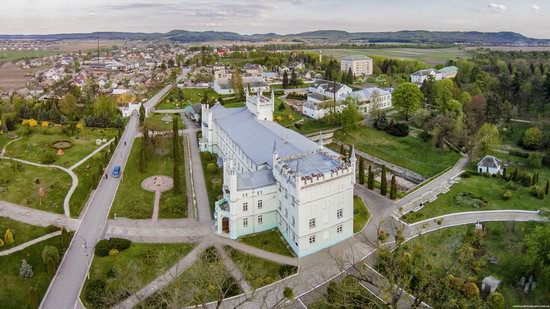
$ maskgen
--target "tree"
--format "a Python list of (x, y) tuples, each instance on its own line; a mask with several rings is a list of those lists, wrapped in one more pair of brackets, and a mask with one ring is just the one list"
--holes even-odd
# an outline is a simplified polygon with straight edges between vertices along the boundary
[(59, 252), (57, 248), (53, 246), (45, 246), (42, 252), (42, 257), (44, 264), (48, 265), (48, 260), (51, 259), (54, 263), (56, 265), (60, 262), (60, 257)]
[(236, 67), (233, 68), (233, 73), (231, 79), (231, 83), (233, 91), (237, 98), (244, 98), (244, 93), (243, 82), (240, 70), (240, 68)]
[(547, 196), (550, 192), (550, 180), (547, 180), (546, 182), (545, 189), (545, 193)]
[(542, 284), (550, 282), (550, 259), (548, 258), (550, 255), (550, 246), (548, 240), (550, 237), (550, 225), (545, 225), (543, 226), (537, 226), (534, 231), (529, 234), (525, 237), (525, 244), (527, 248), (528, 265), (529, 265), (534, 273)]
[(179, 137), (178, 118), (174, 116), (173, 121), (173, 168), (174, 190), (174, 194), (179, 194), (181, 191), (180, 175), (179, 168), (180, 163), (179, 144)]
[(23, 258), (19, 273), (21, 277), (28, 279), (28, 278), (32, 278), (34, 273), (33, 272), (32, 266), (30, 264), (26, 263), (28, 262), (24, 259)]
[(146, 170), (146, 140), (148, 140), (144, 137), (141, 142), (140, 152), (139, 161), (139, 165), (138, 169), (140, 173), (144, 173)]
[(57, 265), (54, 260), (53, 258), (48, 258), (46, 262), (46, 265), (48, 273), (51, 276), (53, 276), (55, 273)]
[(114, 119), (119, 113), (119, 111), (116, 105), (116, 102), (114, 98), (109, 96), (99, 96), (95, 101), (93, 105), (93, 110), (94, 114), (104, 116), (110, 119)]
[(13, 235), (11, 229), (8, 228), (5, 233), (4, 239), (4, 243), (7, 245), (14, 243), (14, 240)]
[(416, 84), (412, 83), (402, 83), (396, 87), (392, 94), (392, 103), (395, 108), (405, 115), (405, 119), (408, 120), (410, 114), (414, 113), (414, 112), (422, 107), (422, 103), (424, 98), (422, 93)]
[(492, 292), (487, 298), (487, 303), (488, 309), (503, 309), (506, 307), (505, 304), (505, 300), (502, 294), (498, 292)]
[(374, 174), (372, 170), (372, 165), (369, 165), (368, 172), (368, 181), (367, 185), (368, 189), (373, 190), (374, 188)]
[(358, 173), (359, 178), (359, 182), (360, 184), (364, 184), (365, 182), (365, 161), (363, 157), (359, 157), (359, 173)]
[(37, 293), (35, 289), (31, 287), (30, 289), (29, 287), (29, 296), (28, 301), (29, 299), (29, 307), (32, 309), (37, 309), (39, 306), (39, 301)]
[(297, 76), (296, 72), (295, 72), (294, 68), (291, 70), (290, 85), (294, 87), (298, 85)]
[(531, 150), (535, 150), (539, 148), (543, 138), (543, 135), (540, 129), (536, 127), (532, 127), (530, 128), (529, 128), (525, 131), (522, 139), (522, 143), (524, 147)]
[(356, 100), (350, 96), (345, 99), (346, 108), (345, 106), (344, 110), (340, 114), (340, 119), (342, 130), (348, 132), (353, 130), (357, 128), (357, 123), (361, 118), (356, 106)]
[(477, 152), (483, 156), (499, 146), (500, 144), (500, 138), (498, 128), (492, 124), (486, 123), (480, 128), (476, 135), (476, 148)]
[(382, 169), (380, 186), (380, 190), (382, 195), (385, 196), (387, 193), (387, 181), (386, 170), (386, 166), (384, 165), (382, 165)]
[(76, 108), (77, 100), (75, 96), (73, 94), (69, 93), (60, 100), (58, 104), (59, 110), (62, 114), (70, 118), (76, 113)]
[(64, 249), (67, 249), (69, 246), (69, 241), (70, 243), (69, 236), (69, 235), (66, 229), (63, 227), (61, 230), (61, 242)]
[(145, 108), (143, 104), (141, 104), (139, 110), (139, 122), (142, 127), (144, 125), (146, 113)]
[(397, 191), (396, 176), (394, 175), (392, 175), (390, 187), (390, 200), (391, 198), (393, 200), (397, 198)]
[(286, 69), (283, 74), (282, 86), (284, 89), (288, 88), (289, 84), (289, 81), (288, 72)]

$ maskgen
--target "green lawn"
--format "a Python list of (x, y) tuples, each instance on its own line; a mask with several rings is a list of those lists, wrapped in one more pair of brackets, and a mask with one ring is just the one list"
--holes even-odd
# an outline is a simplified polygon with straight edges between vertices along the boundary
[(345, 56), (359, 54), (369, 56), (379, 56), (388, 58), (417, 60), (431, 65), (440, 64), (445, 64), (450, 60), (454, 60), (458, 58), (469, 58), (469, 54), (464, 50), (457, 48), (431, 48), (429, 49), (409, 48), (397, 47), (399, 48), (349, 49), (322, 49), (324, 55), (335, 57), (339, 59)]
[(73, 170), (74, 173), (78, 176), (79, 182), (77, 187), (70, 200), (70, 207), (71, 217), (78, 217), (86, 201), (94, 186), (94, 181), (99, 182), (99, 179), (94, 179), (94, 175), (97, 175), (99, 170), (99, 165), (101, 164), (103, 168), (107, 166), (110, 156), (106, 157), (109, 153), (109, 146), (107, 148), (96, 154), (88, 160)]
[[(36, 291), (40, 301), (43, 297), (53, 277), (48, 274), (46, 266), (43, 262), (41, 254), (45, 246), (53, 246), (57, 247), (62, 257), (61, 237), (58, 236), (33, 245), (21, 251), (5, 256), (0, 256), (0, 265), (2, 265), (2, 270), (0, 273), (0, 282), (2, 282), (2, 293), (0, 293), (0, 301), (1, 307), (6, 309), (17, 308), (27, 308), (28, 304), (29, 288), (33, 287)], [(23, 259), (26, 259), (27, 263), (31, 265), (34, 273), (33, 278), (27, 279), (20, 276), (19, 271)]]
[(289, 249), (281, 234), (277, 228), (271, 230), (246, 236), (239, 238), (239, 240), (248, 245), (256, 247), (263, 250), (276, 253), (281, 255), (290, 256), (294, 256), (293, 252)]
[(273, 119), (278, 123), (283, 126), (287, 127), (293, 125), (297, 121), (303, 118), (299, 113), (295, 112), (292, 108), (288, 106), (277, 97), (275, 100), (275, 110), (273, 114)]
[[(208, 196), (212, 215), (214, 214), (215, 210), (215, 202), (222, 198), (221, 185), (223, 181), (223, 169), (218, 167), (216, 163), (216, 156), (212, 154), (203, 152), (201, 155), (201, 162), (205, 179)], [(210, 163), (212, 167), (215, 166), (215, 172), (209, 172), (207, 167)]]
[[(150, 115), (150, 116), (146, 118), (146, 124), (149, 129), (149, 130), (156, 131), (172, 131), (173, 127), (173, 122), (172, 122), (174, 115), (170, 114), (163, 114), (155, 113)], [(165, 115), (168, 116), (169, 120), (168, 122), (164, 122), (163, 118)], [(179, 125), (181, 126), (181, 120)]]
[[(54, 164), (65, 167), (69, 167), (76, 163), (99, 147), (96, 144), (96, 139), (105, 139), (109, 140), (117, 135), (118, 130), (110, 128), (85, 128), (83, 132), (73, 136), (65, 135), (61, 128), (54, 127), (46, 128), (40, 128), (36, 127), (32, 129), (29, 134), (25, 134), (30, 128), (19, 128), (18, 134), (24, 138), (7, 146), (7, 155), (37, 163), (46, 163), (45, 159), (48, 155), (52, 156), (55, 160)], [(50, 146), (57, 141), (71, 141), (72, 147), (64, 150), (63, 156), (56, 156), (56, 149)]]
[(36, 51), (20, 50), (15, 51), (0, 51), (0, 63), (5, 62), (20, 61), (18, 60), (29, 59), (40, 58), (50, 56), (57, 55), (61, 53), (60, 51), (52, 51), (44, 50)]
[[(482, 278), (491, 275), (503, 281), (498, 291), (505, 297), (507, 308), (511, 308), (515, 305), (525, 305), (546, 304), (550, 303), (550, 294), (546, 293), (548, 287), (541, 286), (541, 282), (538, 282), (537, 290), (527, 295), (523, 294), (523, 289), (516, 285), (521, 276), (525, 276), (529, 270), (527, 264), (528, 257), (524, 247), (524, 237), (530, 233), (534, 228), (543, 223), (527, 222), (493, 222), (484, 224), (485, 228), (485, 235), (482, 242), (482, 250), (474, 257), (480, 264), (480, 272), (476, 274), (471, 267), (464, 267), (463, 263), (452, 262), (458, 259), (458, 250), (467, 238), (468, 233), (474, 229), (472, 225), (453, 227), (436, 231), (414, 239), (407, 244), (410, 246), (419, 245), (426, 250), (431, 253), (433, 269), (440, 271), (446, 267), (450, 267), (450, 271), (455, 277), (468, 278), (473, 278), (479, 288)], [(435, 308), (443, 305), (436, 300), (427, 301)], [(498, 264), (492, 264), (487, 261), (493, 257), (498, 260)]]
[(225, 103), (223, 106), (227, 108), (236, 108), (243, 107), (245, 106), (245, 102), (235, 102), (231, 103)]
[(362, 231), (366, 224), (370, 216), (370, 214), (363, 200), (359, 197), (354, 197), (354, 212), (353, 227), (354, 233), (356, 233)]
[[(548, 198), (541, 200), (531, 195), (529, 188), (513, 182), (507, 182), (501, 179), (491, 177), (477, 176), (472, 176), (469, 178), (464, 178), (457, 184), (453, 185), (448, 193), (439, 196), (434, 202), (425, 204), (427, 205), (416, 213), (410, 212), (402, 218), (407, 222), (415, 222), (445, 214), (472, 211), (495, 210), (537, 210), (548, 206)], [(486, 205), (482, 207), (475, 201), (479, 200), (475, 197), (481, 197), (488, 201)], [(503, 194), (506, 190), (512, 192), (512, 197), (508, 200), (503, 200)], [(475, 196), (472, 198), (459, 196), (462, 193), (469, 193)]]
[[(114, 305), (125, 299), (129, 295), (137, 291), (150, 282), (165, 272), (193, 249), (194, 244), (132, 244), (130, 248), (121, 252), (116, 256), (109, 256), (103, 257), (95, 256), (90, 269), (90, 278), (86, 283), (82, 293), (81, 298), (87, 308), (99, 308), (103, 306), (98, 306), (101, 302), (105, 300), (104, 306), (110, 306)], [(90, 288), (90, 281), (100, 280), (106, 283), (106, 287), (105, 292), (97, 295), (95, 299), (100, 299), (98, 303), (92, 302), (86, 297)]]
[(325, 130), (334, 129), (336, 126), (330, 123), (325, 122), (323, 119), (319, 120), (304, 117), (301, 119), (303, 119), (300, 123), (299, 128), (295, 126), (294, 125), (289, 127), (289, 128), (294, 130), (302, 134), (307, 134), (321, 131)]
[(341, 132), (337, 132), (336, 137), (343, 142), (347, 144), (354, 144), (356, 148), (378, 158), (414, 171), (428, 177), (434, 176), (445, 169), (454, 165), (459, 159), (459, 154), (452, 151), (444, 151), (437, 148), (430, 142), (424, 142), (419, 138), (411, 136), (401, 137), (395, 137), (383, 131), (380, 131), (370, 127), (361, 126), (356, 130), (344, 136)]
[[(71, 185), (71, 178), (67, 173), (55, 168), (47, 168), (28, 165), (5, 159), (0, 159), (0, 199), (16, 204), (30, 207), (50, 212), (63, 213), (63, 201)], [(44, 195), (41, 202), (39, 196), (41, 186), (45, 195)]]
[[(220, 259), (214, 258), (206, 259), (204, 253), (199, 260), (186, 270), (166, 287), (143, 301), (137, 308), (147, 309), (158, 308), (184, 308), (188, 306), (204, 307), (201, 305), (209, 302), (228, 298), (240, 294), (241, 291), (237, 283), (234, 279), (228, 272)], [(207, 251), (216, 249), (210, 247)]]
[(255, 289), (256, 289), (282, 279), (297, 272), (297, 267), (288, 265), (284, 265), (250, 255), (225, 245), (225, 249), (233, 260), (241, 270), (245, 277), (245, 280)]
[(22, 244), (26, 242), (37, 238), (54, 231), (58, 229), (52, 230), (51, 228), (41, 227), (31, 225), (12, 220), (8, 218), (4, 217), (0, 217), (0, 238), (4, 239), (4, 236), (7, 229), (10, 229), (13, 235), (14, 243), (10, 244), (4, 243), (4, 245), (0, 247), (0, 251), (9, 249), (17, 246)]
[[(146, 163), (146, 171), (143, 173), (139, 172), (139, 157), (141, 145), (143, 138), (137, 138), (134, 142), (130, 155), (122, 176), (123, 178), (118, 189), (110, 214), (112, 216), (123, 217), (135, 219), (142, 219), (151, 218), (153, 209), (154, 193), (144, 190), (141, 186), (141, 182), (150, 176), (159, 175), (173, 176), (172, 137), (153, 137), (154, 146), (150, 146), (147, 152)], [(180, 147), (181, 159), (180, 173), (182, 193), (176, 196), (172, 190), (162, 193), (159, 214), (159, 218), (179, 218), (187, 216), (187, 200), (185, 182), (185, 175), (183, 155), (183, 149)]]
[[(510, 122), (500, 128), (500, 135), (502, 140), (502, 144), (507, 144), (516, 148), (522, 148), (519, 144), (523, 136), (523, 133), (529, 128), (533, 127), (537, 127), (537, 124), (532, 124), (520, 122)], [(550, 124), (545, 124), (547, 125), (543, 125), (543, 134), (550, 135)]]

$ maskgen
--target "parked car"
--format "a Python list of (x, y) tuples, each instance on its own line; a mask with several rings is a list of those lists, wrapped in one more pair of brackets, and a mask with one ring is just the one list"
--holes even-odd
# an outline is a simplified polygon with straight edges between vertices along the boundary
[(122, 168), (118, 165), (115, 165), (115, 167), (113, 169), (112, 175), (115, 179), (116, 178), (120, 177), (121, 169)]

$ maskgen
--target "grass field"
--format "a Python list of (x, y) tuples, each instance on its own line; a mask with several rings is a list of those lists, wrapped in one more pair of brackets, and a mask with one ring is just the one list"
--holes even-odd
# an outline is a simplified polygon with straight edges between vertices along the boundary
[[(436, 231), (415, 239), (408, 243), (409, 246), (419, 245), (431, 254), (432, 268), (439, 272), (446, 267), (450, 267), (449, 272), (464, 279), (472, 277), (479, 288), (482, 277), (491, 275), (503, 281), (498, 290), (505, 298), (506, 308), (511, 308), (518, 305), (546, 304), (550, 302), (550, 294), (546, 293), (548, 287), (541, 286), (539, 281), (535, 292), (525, 295), (522, 289), (515, 284), (520, 278), (528, 273), (529, 269), (527, 265), (528, 256), (525, 252), (523, 238), (530, 233), (533, 229), (542, 223), (522, 222), (493, 222), (484, 224), (485, 228), (485, 235), (482, 242), (482, 249), (475, 257), (481, 263), (480, 272), (476, 274), (471, 268), (462, 263), (452, 262), (458, 260), (459, 255), (457, 251), (465, 241), (468, 232), (474, 229), (473, 225), (453, 227)], [(435, 300), (426, 301), (435, 308), (445, 305)], [(498, 264), (493, 264), (486, 262), (492, 258), (496, 258)]]
[(424, 142), (419, 138), (411, 136), (401, 137), (396, 137), (384, 132), (365, 126), (360, 126), (357, 130), (345, 135), (338, 131), (335, 137), (346, 144), (354, 145), (358, 149), (378, 158), (383, 160), (414, 171), (428, 177), (433, 176), (453, 165), (458, 161), (459, 157), (457, 153), (450, 151), (444, 151), (437, 148), (430, 142)]
[(40, 58), (50, 56), (57, 55), (61, 53), (60, 51), (0, 51), (0, 63), (4, 62), (19, 61), (17, 60), (27, 59)]
[(17, 246), (34, 239), (42, 236), (49, 233), (51, 229), (44, 227), (40, 227), (27, 224), (12, 220), (8, 218), (4, 217), (0, 217), (0, 238), (4, 239), (3, 238), (7, 229), (10, 229), (13, 235), (14, 243), (10, 244), (4, 243), (4, 245), (0, 247), (0, 251), (6, 250)]
[[(216, 163), (216, 156), (212, 154), (202, 152), (201, 155), (201, 162), (205, 179), (208, 196), (212, 215), (214, 214), (215, 210), (215, 202), (222, 198), (221, 184), (223, 180), (223, 169), (219, 168)], [(215, 172), (209, 172), (207, 167), (210, 163), (212, 167), (215, 166)], [(216, 187), (215, 183), (220, 183), (219, 191)]]
[[(0, 159), (0, 199), (16, 204), (56, 213), (63, 213), (63, 201), (71, 185), (71, 178), (67, 173), (55, 168), (51, 168), (37, 167), (16, 162), (10, 160)], [(41, 186), (43, 189), (44, 195), (41, 202), (39, 194)]]
[[(445, 214), (472, 211), (497, 210), (503, 209), (506, 210), (537, 210), (548, 206), (548, 198), (541, 200), (531, 195), (529, 188), (524, 186), (492, 177), (476, 176), (472, 176), (469, 178), (464, 178), (457, 184), (453, 185), (448, 193), (439, 196), (434, 202), (428, 203), (419, 211), (415, 213), (411, 212), (402, 218), (407, 222), (415, 222)], [(475, 197), (485, 198), (487, 202), (485, 206), (480, 207)], [(503, 195), (505, 191), (510, 191), (513, 196), (508, 200), (504, 200)], [(463, 198), (459, 195), (464, 192), (473, 194), (475, 198)]]
[(76, 168), (72, 171), (78, 176), (79, 181), (78, 185), (71, 198), (70, 203), (70, 209), (71, 217), (78, 217), (84, 205), (84, 204), (94, 185), (94, 181), (99, 181), (99, 179), (94, 179), (93, 176), (99, 172), (99, 165), (101, 164), (103, 168), (108, 164), (105, 159), (105, 156), (108, 155), (108, 148), (96, 154), (87, 161)]
[(411, 59), (420, 61), (430, 65), (443, 64), (450, 60), (454, 60), (458, 58), (470, 58), (467, 52), (458, 48), (439, 48), (441, 49), (433, 48), (429, 49), (409, 48), (400, 48), (361, 49), (322, 49), (324, 55), (331, 56), (340, 59), (345, 56), (350, 55), (357, 54), (369, 56), (377, 56), (389, 58), (404, 59)]
[[(7, 155), (37, 163), (44, 163), (47, 155), (52, 155), (55, 160), (54, 164), (65, 167), (69, 167), (76, 163), (92, 152), (97, 148), (96, 139), (105, 139), (109, 140), (117, 135), (117, 129), (108, 128), (104, 129), (92, 128), (85, 128), (84, 131), (73, 136), (69, 136), (63, 133), (61, 128), (41, 128), (35, 127), (28, 132), (29, 128), (19, 128), (17, 133), (24, 138), (11, 144), (7, 148)], [(58, 141), (68, 141), (72, 144), (71, 148), (65, 149), (63, 156), (56, 156), (56, 150), (51, 145)]]
[(282, 235), (277, 228), (271, 230), (246, 236), (239, 238), (239, 240), (248, 245), (256, 247), (260, 249), (286, 256), (294, 256), (293, 252), (291, 252), (287, 246), (286, 242), (282, 239)]
[(246, 281), (250, 283), (254, 289), (256, 289), (282, 279), (297, 272), (297, 268), (293, 266), (277, 264), (277, 263), (250, 255), (234, 249), (226, 245), (225, 249), (233, 260), (241, 270), (244, 275)]
[(273, 118), (276, 122), (285, 127), (292, 126), (295, 122), (301, 120), (302, 116), (284, 103), (277, 97), (275, 100), (275, 110), (273, 114)]
[[(0, 301), (1, 307), (7, 309), (24, 308), (28, 308), (29, 288), (34, 288), (37, 293), (38, 299), (41, 300), (47, 289), (53, 276), (48, 274), (46, 265), (43, 262), (41, 254), (45, 246), (53, 246), (57, 247), (62, 257), (61, 237), (57, 236), (31, 246), (15, 253), (5, 256), (0, 256), (0, 265), (2, 265), (2, 270), (0, 273), (0, 282), (2, 282), (2, 293), (0, 293)], [(34, 273), (32, 278), (26, 279), (20, 276), (19, 271), (23, 259), (25, 259), (32, 267)]]
[[(146, 171), (143, 173), (139, 172), (139, 157), (142, 138), (137, 138), (134, 142), (129, 158), (123, 173), (123, 179), (119, 187), (110, 213), (111, 217), (115, 214), (119, 217), (123, 217), (135, 219), (142, 219), (151, 218), (153, 209), (154, 193), (145, 190), (141, 187), (141, 183), (145, 178), (156, 175), (164, 175), (172, 177), (173, 173), (172, 137), (158, 137), (152, 139), (157, 142), (147, 151), (146, 164)], [(183, 164), (180, 165), (180, 172), (182, 193), (177, 196), (173, 194), (173, 189), (166, 192), (162, 193), (161, 198), (159, 214), (159, 218), (178, 218), (185, 217), (187, 213), (187, 199), (185, 187), (185, 173)], [(183, 152), (181, 149), (182, 158), (181, 162), (183, 162)]]
[(193, 104), (200, 103), (205, 93), (207, 94), (210, 100), (217, 100), (220, 95), (210, 88), (183, 88), (185, 101), (171, 100), (171, 94), (166, 95), (165, 97), (156, 107), (157, 110), (168, 109), (184, 108), (189, 105)]
[(90, 278), (86, 283), (81, 296), (82, 299), (87, 308), (99, 308), (103, 306), (97, 306), (97, 303), (89, 301), (86, 296), (91, 281), (101, 280), (106, 283), (104, 297), (95, 296), (96, 299), (104, 299), (108, 301), (105, 306), (109, 306), (114, 305), (123, 300), (127, 296), (137, 291), (151, 281), (165, 272), (193, 249), (194, 244), (132, 244), (130, 248), (121, 252), (116, 256), (109, 256), (103, 257), (95, 256), (89, 272)]
[(357, 197), (354, 197), (354, 218), (353, 227), (354, 233), (360, 232), (365, 226), (370, 216), (370, 214), (364, 202), (361, 198)]
[[(149, 129), (149, 130), (156, 131), (172, 131), (173, 127), (173, 122), (172, 122), (174, 115), (170, 114), (163, 114), (155, 113), (150, 115), (150, 116), (146, 118), (146, 124)], [(163, 121), (163, 117), (166, 115), (168, 116), (170, 121), (168, 122)], [(182, 125), (182, 124), (180, 120), (179, 124), (180, 130)]]

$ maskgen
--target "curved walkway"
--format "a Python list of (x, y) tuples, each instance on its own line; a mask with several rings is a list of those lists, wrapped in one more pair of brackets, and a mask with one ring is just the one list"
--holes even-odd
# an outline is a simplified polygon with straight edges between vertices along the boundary
[(15, 204), (0, 200), (0, 215), (11, 219), (17, 221), (32, 225), (46, 227), (51, 225), (59, 227), (64, 227), (68, 230), (75, 231), (78, 227), (80, 223), (80, 219), (69, 218), (63, 215), (40, 210)]
[(12, 248), (2, 251), (0, 251), (0, 256), (5, 256), (22, 250), (28, 247), (45, 240), (52, 238), (56, 236), (61, 235), (61, 231), (57, 231), (52, 233), (44, 235), (35, 239), (26, 242), (22, 244)]

